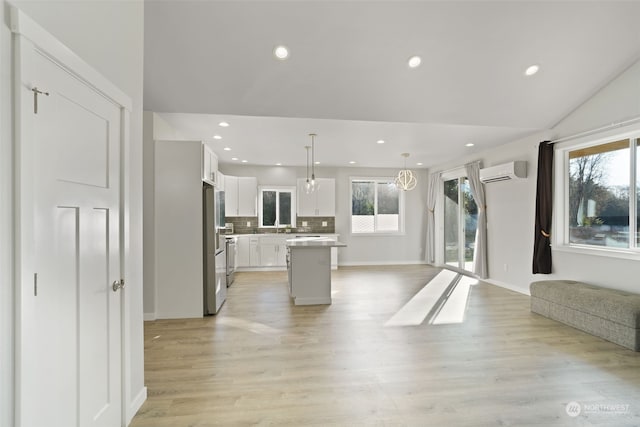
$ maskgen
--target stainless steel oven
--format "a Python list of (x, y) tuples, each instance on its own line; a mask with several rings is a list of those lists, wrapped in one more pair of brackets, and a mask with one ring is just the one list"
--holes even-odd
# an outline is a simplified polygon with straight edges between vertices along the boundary
[(236, 243), (237, 237), (226, 237), (226, 286), (229, 287), (233, 283), (235, 274)]

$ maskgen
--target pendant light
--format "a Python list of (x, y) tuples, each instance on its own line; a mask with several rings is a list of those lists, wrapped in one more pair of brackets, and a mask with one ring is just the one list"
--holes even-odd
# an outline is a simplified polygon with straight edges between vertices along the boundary
[(312, 146), (305, 146), (306, 152), (306, 180), (304, 189), (307, 194), (313, 192), (313, 188), (310, 181), (309, 174), (309, 150)]
[[(311, 193), (316, 190), (315, 171), (315, 138), (316, 134), (312, 133), (308, 135), (311, 137), (311, 147), (306, 146), (307, 152), (307, 178), (305, 188), (307, 194)], [(309, 181), (308, 162), (308, 151), (310, 147), (311, 149), (311, 178)]]
[(409, 191), (415, 188), (417, 184), (417, 180), (413, 172), (406, 167), (406, 160), (409, 156), (409, 153), (402, 153), (401, 156), (404, 157), (404, 169), (399, 171), (397, 176), (395, 179), (395, 185), (400, 189), (404, 191)]
[(317, 135), (313, 133), (309, 134), (309, 137), (310, 135), (312, 141), (311, 150), (311, 166), (312, 170), (311, 181), (311, 186), (315, 189), (316, 184), (315, 181), (315, 168), (314, 170), (315, 164), (315, 143), (314, 139)]

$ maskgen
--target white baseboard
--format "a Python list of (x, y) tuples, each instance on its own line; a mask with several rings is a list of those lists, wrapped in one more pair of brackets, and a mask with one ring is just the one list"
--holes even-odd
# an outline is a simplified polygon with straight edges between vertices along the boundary
[(530, 296), (530, 293), (528, 287), (527, 289), (523, 289), (507, 283), (491, 279), (479, 279), (485, 282), (489, 283), (493, 285), (508, 289), (522, 294)]
[(144, 313), (144, 321), (151, 321), (156, 320), (156, 316), (155, 312), (151, 313)]
[(126, 419), (126, 425), (128, 426), (147, 398), (147, 387), (143, 387), (138, 394), (133, 400), (130, 404), (127, 412)]

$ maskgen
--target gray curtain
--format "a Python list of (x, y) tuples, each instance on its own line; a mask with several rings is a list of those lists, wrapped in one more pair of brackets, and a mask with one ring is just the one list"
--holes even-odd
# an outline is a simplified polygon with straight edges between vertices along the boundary
[(473, 264), (473, 272), (481, 278), (488, 278), (487, 247), (487, 230), (486, 207), (486, 203), (484, 187), (480, 180), (479, 175), (480, 168), (479, 161), (465, 165), (468, 180), (469, 180), (471, 192), (478, 208), (477, 228)]
[(426, 240), (425, 259), (427, 263), (435, 263), (435, 222), (434, 209), (435, 209), (438, 191), (441, 185), (440, 173), (432, 173), (429, 178), (429, 182), (427, 192), (427, 221)]

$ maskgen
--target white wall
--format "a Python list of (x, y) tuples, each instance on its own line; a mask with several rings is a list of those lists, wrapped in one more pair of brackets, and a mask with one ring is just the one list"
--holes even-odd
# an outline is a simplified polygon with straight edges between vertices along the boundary
[(487, 200), (489, 281), (527, 293), (531, 281), (551, 279), (574, 279), (639, 293), (640, 289), (637, 278), (640, 274), (640, 263), (636, 261), (564, 252), (553, 251), (553, 275), (532, 275), (533, 240), (534, 234), (537, 161), (537, 148), (540, 141), (568, 136), (640, 115), (640, 63), (636, 63), (563, 120), (553, 129), (488, 151), (472, 154), (456, 162), (436, 166), (433, 170), (446, 170), (472, 160), (481, 160), (485, 167), (513, 160), (528, 160), (528, 177), (524, 180), (493, 183), (485, 185)]
[[(554, 128), (555, 133), (557, 138), (592, 129), (634, 117), (640, 117), (640, 60), (627, 70)], [(629, 260), (565, 252), (553, 251), (553, 258), (554, 274), (547, 277), (551, 278), (569, 278), (633, 292), (640, 293), (640, 284), (637, 279), (640, 275), (640, 262), (636, 260)], [(535, 275), (536, 280), (546, 279), (545, 275)], [(635, 127), (640, 130), (640, 123)]]
[(154, 113), (145, 111), (143, 115), (143, 184), (144, 191), (143, 194), (143, 270), (144, 277), (143, 290), (143, 311), (145, 320), (155, 320), (155, 315), (156, 294), (155, 291), (155, 220), (154, 197), (155, 186), (154, 165), (155, 149), (153, 128), (154, 126)]
[(155, 141), (155, 240), (156, 244), (155, 257), (155, 318), (195, 318), (203, 316), (203, 254), (202, 185), (200, 169), (202, 146), (200, 141)]
[(640, 61), (638, 61), (602, 89), (553, 128), (557, 138), (597, 128), (626, 119), (640, 115)]
[(144, 218), (143, 223), (144, 268), (143, 301), (144, 320), (156, 320), (156, 278), (155, 203), (155, 140), (180, 140), (184, 138), (154, 112), (145, 111), (143, 117), (143, 207)]
[[(130, 324), (126, 331), (128, 339), (125, 343), (127, 350), (126, 371), (126, 417), (130, 419), (145, 397), (142, 308), (142, 135), (143, 47), (144, 5), (142, 0), (132, 0), (124, 2), (106, 1), (55, 1), (18, 1), (12, 2), (81, 57), (132, 98), (133, 104), (130, 125), (130, 137), (131, 147), (129, 155), (130, 183), (125, 195), (129, 199), (128, 208), (125, 213), (130, 222), (125, 275), (127, 279), (127, 305)], [(12, 282), (11, 255), (8, 251), (11, 233), (11, 213), (13, 209), (10, 190), (11, 186), (12, 167), (10, 163), (12, 111), (11, 96), (11, 34), (7, 27), (8, 13), (8, 2), (2, 0), (3, 25), (0, 34), (1, 53), (0, 94), (1, 103), (0, 138), (1, 167), (0, 178), (0, 257), (1, 331), (0, 374), (1, 382), (0, 409), (0, 425), (12, 426), (11, 380), (11, 365), (6, 363), (13, 348), (10, 334), (4, 333), (13, 330), (11, 311), (11, 292)]]
[[(373, 168), (315, 168), (317, 178), (336, 178), (336, 233), (340, 234), (340, 240), (348, 245), (338, 250), (339, 265), (398, 264), (423, 263), (425, 256), (426, 210), (426, 185), (427, 175), (426, 170), (414, 170), (418, 176), (418, 186), (413, 190), (405, 193), (405, 233), (401, 235), (371, 236), (358, 236), (350, 234), (350, 214), (351, 210), (350, 189), (350, 177), (394, 177), (397, 173), (397, 169)], [(306, 177), (306, 167), (249, 166), (222, 164), (218, 167), (222, 173), (237, 176), (256, 176), (260, 185), (296, 185), (296, 179)]]

